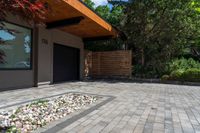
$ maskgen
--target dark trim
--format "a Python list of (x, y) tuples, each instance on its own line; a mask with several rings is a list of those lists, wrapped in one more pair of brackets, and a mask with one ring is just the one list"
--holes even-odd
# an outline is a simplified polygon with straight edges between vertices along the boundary
[(18, 24), (5, 20), (0, 20), (1, 23), (2, 21), (13, 25), (18, 26), (23, 28), (28, 29), (31, 31), (31, 43), (30, 47), (31, 45), (30, 58), (30, 67), (28, 68), (0, 68), (0, 71), (6, 71), (21, 70), (33, 70), (33, 28), (32, 28)]
[(76, 25), (80, 23), (84, 18), (83, 16), (78, 16), (80, 17), (76, 17), (65, 19), (52, 22), (46, 23), (46, 28), (49, 29), (58, 28), (67, 26)]
[[(107, 40), (113, 39), (115, 38), (111, 35), (107, 36), (94, 37), (84, 38), (83, 39), (84, 42), (92, 41), (96, 41)], [(124, 32), (120, 31), (118, 31), (118, 35), (120, 35), (118, 37), (120, 38), (124, 41), (128, 40), (127, 39), (127, 37)]]
[(38, 77), (39, 79), (38, 74), (38, 67), (39, 61), (38, 63), (39, 58), (38, 60), (39, 56), (38, 58), (39, 54), (39, 51), (38, 53), (39, 49), (39, 42), (40, 44), (39, 37), (39, 29), (37, 28), (35, 28), (34, 36), (35, 35), (34, 37), (35, 41), (34, 43), (36, 44), (33, 46), (34, 54), (34, 58), (33, 56), (34, 62), (33, 61), (34, 67), (33, 65), (34, 69), (33, 67), (34, 72), (33, 70), (34, 87), (38, 87)]
[(84, 38), (83, 39), (84, 42), (90, 41), (94, 41), (105, 40), (113, 39), (113, 36), (111, 35), (107, 36), (104, 36), (98, 37)]

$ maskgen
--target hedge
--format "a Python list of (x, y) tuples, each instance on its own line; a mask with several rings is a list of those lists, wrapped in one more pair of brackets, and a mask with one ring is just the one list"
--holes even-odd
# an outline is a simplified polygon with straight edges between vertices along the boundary
[(185, 71), (184, 72), (181, 76), (181, 79), (185, 81), (198, 82), (200, 82), (200, 69), (192, 68), (194, 69), (189, 69)]

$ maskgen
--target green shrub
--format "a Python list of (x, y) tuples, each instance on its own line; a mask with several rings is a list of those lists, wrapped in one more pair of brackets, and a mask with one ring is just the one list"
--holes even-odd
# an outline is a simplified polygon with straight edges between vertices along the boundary
[(168, 79), (172, 80), (187, 81), (197, 82), (195, 81), (200, 81), (199, 73), (200, 69), (200, 62), (196, 61), (195, 60), (191, 58), (189, 59), (182, 58), (180, 59), (176, 59), (170, 62), (168, 66), (168, 73), (170, 73), (170, 78)]
[(170, 62), (168, 67), (169, 71), (168, 69), (169, 73), (170, 73), (174, 71), (178, 70), (182, 69), (180, 70), (185, 70), (189, 69), (194, 68), (200, 69), (200, 62), (196, 61), (195, 60), (191, 58), (189, 59), (182, 58), (180, 59), (176, 59)]
[(170, 79), (170, 76), (168, 75), (163, 75), (161, 78), (162, 81), (165, 81)]
[(178, 80), (182, 78), (182, 73), (183, 75), (184, 71), (183, 69), (179, 69), (177, 70), (176, 70), (172, 72), (171, 71), (170, 78), (170, 79), (174, 80)]
[(200, 82), (200, 69), (194, 68), (189, 69), (185, 70), (181, 69), (174, 71), (171, 73), (169, 78), (167, 79), (176, 80), (183, 81), (196, 82)]
[(200, 82), (200, 69), (192, 68), (193, 69), (189, 69), (184, 72), (181, 77), (182, 80), (187, 81), (196, 82)]

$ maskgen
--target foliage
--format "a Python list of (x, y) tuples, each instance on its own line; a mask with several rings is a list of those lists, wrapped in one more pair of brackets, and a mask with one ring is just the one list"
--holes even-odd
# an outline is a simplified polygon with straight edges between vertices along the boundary
[(161, 78), (162, 81), (165, 81), (170, 79), (170, 76), (168, 75), (163, 75)]
[(186, 81), (196, 82), (200, 82), (200, 69), (194, 68), (193, 68), (186, 70), (182, 75), (182, 79)]
[(168, 71), (170, 72), (178, 70), (180, 70), (180, 69), (185, 71), (185, 70), (189, 69), (194, 68), (200, 69), (200, 62), (196, 61), (195, 60), (191, 58), (189, 59), (182, 58), (180, 59), (176, 59), (170, 62), (169, 65)]
[(88, 42), (85, 44), (85, 48), (88, 50), (93, 51), (111, 51), (116, 50), (123, 49), (121, 44), (124, 43), (120, 40), (114, 39), (110, 40), (104, 40), (98, 41)]
[(167, 62), (176, 57), (182, 56), (184, 49), (188, 48), (190, 52), (194, 48), (198, 48), (200, 43), (200, 17), (199, 12), (195, 11), (193, 6), (191, 6), (192, 0), (175, 0), (171, 1), (167, 0), (135, 0), (130, 4), (128, 4), (125, 12), (126, 16), (123, 21), (123, 29), (128, 37), (128, 43), (129, 49), (133, 50), (134, 56), (134, 64), (138, 64), (142, 66), (140, 73), (146, 74), (150, 72), (153, 76), (157, 75), (161, 77), (165, 72), (166, 61)]
[(108, 4), (109, 3), (113, 5), (126, 5), (127, 3), (127, 1), (119, 0), (108, 0)]
[[(111, 8), (107, 5), (101, 5), (95, 8), (96, 7), (92, 4), (90, 4), (91, 2), (91, 0), (88, 0), (84, 2), (89, 5), (87, 6), (93, 5), (92, 9), (94, 9), (94, 11), (100, 15), (100, 16), (113, 25), (119, 28), (120, 28), (120, 23), (122, 18), (124, 14), (123, 13), (124, 6), (118, 3), (111, 6), (113, 7)], [(86, 42), (85, 45), (85, 49), (87, 49), (93, 51), (110, 51), (122, 49), (124, 47), (124, 43), (121, 39), (117, 38), (119, 39), (104, 40), (100, 41), (96, 41)]]
[(185, 81), (194, 82), (200, 82), (200, 69), (195, 68), (191, 68), (186, 70), (181, 70), (181, 69), (173, 71), (170, 75), (163, 75), (161, 79), (163, 81), (171, 80), (175, 80), (185, 82)]
[(10, 127), (6, 130), (6, 133), (20, 133), (19, 129), (18, 131), (17, 128), (14, 126)]
[(199, 75), (200, 69), (200, 62), (196, 61), (195, 60), (191, 58), (187, 59), (186, 58), (183, 58), (179, 59), (175, 59), (171, 61), (168, 65), (168, 69), (167, 67), (168, 73), (170, 73), (170, 75), (169, 79), (172, 80), (188, 81), (197, 82), (195, 81), (200, 81), (200, 73)]
[(199, 6), (200, 4), (198, 0), (194, 0), (194, 2), (193, 0), (191, 5), (195, 8), (196, 11), (200, 12), (200, 7)]
[(97, 13), (110, 23), (115, 26), (120, 26), (120, 21), (123, 15), (123, 9), (124, 7), (120, 5), (113, 5), (112, 9), (109, 9), (111, 8), (107, 5), (103, 5), (105, 6), (99, 5), (101, 6), (98, 6), (95, 10)]
[(95, 7), (95, 3), (90, 0), (83, 0), (87, 5), (89, 7), (94, 10), (96, 9), (93, 7)]
[(47, 13), (46, 3), (43, 3), (38, 0), (1, 0), (0, 3), (0, 18), (1, 20), (5, 20), (5, 18), (8, 12), (14, 15), (16, 15), (16, 14), (21, 16), (21, 18), (25, 19), (27, 21), (33, 21), (40, 22), (42, 18), (43, 20), (45, 17), (46, 11)]
[(45, 105), (50, 101), (48, 100), (44, 100), (40, 99), (40, 100), (33, 102), (29, 105), (26, 106), (33, 106), (35, 105), (40, 106)]
[(98, 6), (95, 10), (100, 16), (109, 21), (110, 13), (110, 7), (107, 5), (102, 5)]
[(195, 82), (200, 82), (200, 69), (195, 68), (191, 68), (186, 70), (181, 70), (181, 69), (173, 71), (170, 75), (169, 79), (172, 80), (186, 81)]
[[(0, 3), (0, 20), (5, 20), (7, 16), (8, 12), (9, 13), (13, 15), (17, 15), (21, 16), (21, 18), (30, 23), (34, 21), (36, 23), (41, 23), (43, 19), (44, 19), (46, 14), (48, 10), (46, 6), (48, 4), (46, 3), (41, 2), (38, 0), (1, 0)], [(0, 30), (3, 29), (12, 34), (14, 34), (14, 29), (10, 29), (5, 27), (3, 23), (3, 22), (0, 21)], [(1, 50), (0, 53), (0, 63), (5, 63), (4, 59), (5, 55), (4, 51)], [(0, 44), (1, 44), (5, 43), (3, 42), (0, 37)]]
[(139, 73), (142, 71), (142, 66), (139, 64), (135, 64), (132, 69), (132, 75), (135, 75), (137, 77), (143, 73)]
[(134, 61), (136, 57), (135, 56), (137, 55), (133, 55), (133, 73), (134, 77), (145, 78), (159, 78), (161, 74), (162, 75), (165, 74), (165, 69), (161, 68), (157, 68), (157, 69), (153, 66), (155, 65), (151, 65), (148, 67), (144, 67), (140, 64), (139, 63), (135, 63)]
[(185, 71), (181, 69), (176, 70), (172, 71), (170, 75), (170, 79), (174, 80), (178, 80), (182, 78), (182, 76)]

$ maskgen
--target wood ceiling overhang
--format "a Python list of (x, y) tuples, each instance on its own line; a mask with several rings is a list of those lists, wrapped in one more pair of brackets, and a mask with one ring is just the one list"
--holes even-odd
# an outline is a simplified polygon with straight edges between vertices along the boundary
[(47, 28), (52, 29), (52, 28), (56, 28), (61, 30), (75, 35), (80, 37), (84, 39), (98, 38), (105, 37), (113, 37), (113, 38), (118, 36), (118, 31), (110, 24), (103, 19), (93, 11), (85, 5), (85, 4), (78, 0), (42, 0), (43, 2), (47, 2), (51, 10), (47, 16), (46, 20), (45, 21), (47, 24)]

